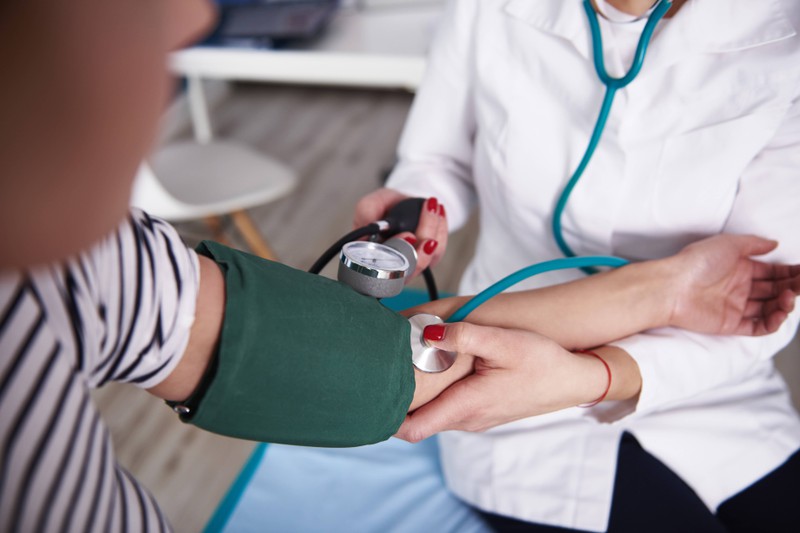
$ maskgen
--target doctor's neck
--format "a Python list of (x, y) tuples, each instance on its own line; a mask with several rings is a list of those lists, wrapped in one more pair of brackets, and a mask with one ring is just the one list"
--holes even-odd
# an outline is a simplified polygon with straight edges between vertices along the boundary
[[(606, 0), (608, 3), (618, 10), (631, 15), (638, 16), (644, 15), (654, 4), (654, 0)], [(673, 5), (665, 16), (670, 17), (672, 16), (685, 4), (687, 0), (673, 0)]]

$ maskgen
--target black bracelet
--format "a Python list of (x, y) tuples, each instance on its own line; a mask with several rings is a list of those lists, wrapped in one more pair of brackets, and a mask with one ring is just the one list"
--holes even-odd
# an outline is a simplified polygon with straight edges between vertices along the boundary
[(165, 403), (172, 408), (172, 410), (179, 414), (181, 419), (185, 421), (190, 419), (197, 410), (208, 388), (217, 372), (219, 355), (216, 349), (196, 389), (183, 401), (175, 401), (165, 400)]

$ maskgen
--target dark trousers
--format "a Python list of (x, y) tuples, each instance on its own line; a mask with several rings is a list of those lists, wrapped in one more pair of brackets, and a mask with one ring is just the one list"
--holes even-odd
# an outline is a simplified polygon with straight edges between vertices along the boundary
[[(716, 514), (709, 511), (693, 490), (665, 465), (644, 450), (632, 435), (625, 433), (621, 440), (608, 533), (784, 533), (800, 532), (800, 451), (796, 452), (782, 465), (746, 489), (722, 503)], [(499, 533), (584, 533), (583, 531), (524, 522), (478, 510), (488, 525)]]

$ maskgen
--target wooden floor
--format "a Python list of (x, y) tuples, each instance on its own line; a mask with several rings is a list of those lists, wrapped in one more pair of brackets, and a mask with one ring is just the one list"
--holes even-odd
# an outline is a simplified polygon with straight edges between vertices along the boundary
[[(412, 98), (408, 93), (398, 92), (245, 85), (235, 85), (213, 112), (216, 136), (245, 143), (286, 163), (298, 173), (300, 185), (289, 197), (250, 212), (282, 261), (306, 270), (321, 252), (351, 227), (351, 218), (356, 199), (379, 186), (384, 173), (393, 164), (395, 147)], [(173, 414), (161, 402), (132, 387), (116, 385), (96, 392), (95, 396), (110, 427), (119, 460), (153, 492), (178, 532), (201, 531), (253, 448), (253, 444), (209, 434), (178, 422)], [(472, 252), (476, 225), (475, 220), (451, 239), (445, 261), (435, 270), (441, 290), (455, 291), (458, 278)], [(800, 342), (796, 341), (780, 359), (784, 372), (793, 383), (796, 400), (800, 400)], [(177, 225), (189, 245), (210, 236), (203, 223), (190, 223)], [(179, 130), (176, 137), (189, 137), (187, 129)]]

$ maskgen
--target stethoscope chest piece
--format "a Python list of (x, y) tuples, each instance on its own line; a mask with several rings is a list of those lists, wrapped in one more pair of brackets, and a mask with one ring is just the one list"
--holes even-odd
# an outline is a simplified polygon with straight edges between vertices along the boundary
[(409, 318), (411, 329), (411, 337), (412, 361), (414, 366), (419, 370), (423, 372), (430, 373), (442, 372), (450, 368), (454, 363), (458, 353), (443, 350), (429, 345), (423, 336), (423, 332), (426, 326), (437, 324), (442, 324), (443, 320), (435, 315), (425, 314), (418, 314)]

